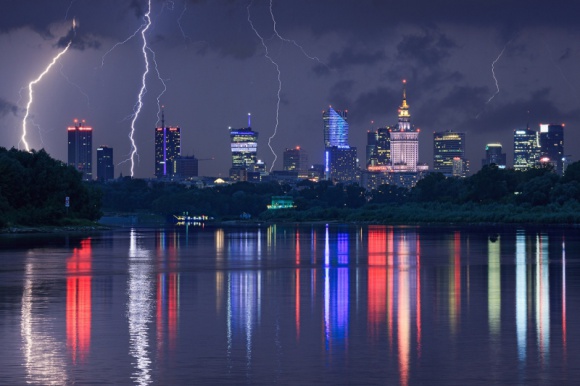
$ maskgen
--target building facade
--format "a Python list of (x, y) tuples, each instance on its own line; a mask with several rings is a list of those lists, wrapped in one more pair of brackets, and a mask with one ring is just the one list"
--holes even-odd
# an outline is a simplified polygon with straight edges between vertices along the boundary
[(442, 173), (447, 177), (466, 177), (468, 170), (465, 158), (465, 133), (461, 133), (450, 131), (446, 131), (444, 132), (435, 132), (433, 135), (434, 150), (433, 148), (433, 159), (434, 171)]
[(101, 146), (97, 148), (97, 179), (100, 181), (109, 181), (114, 179), (114, 171), (113, 148), (105, 146)]
[(357, 161), (357, 147), (341, 147), (333, 146), (326, 149), (325, 156), (325, 164), (326, 178), (333, 181), (346, 183), (349, 182), (354, 182), (358, 180), (357, 175), (358, 166)]
[(175, 177), (178, 179), (185, 180), (190, 179), (194, 177), (198, 177), (199, 165), (198, 159), (194, 156), (179, 156), (174, 160), (175, 166)]
[(243, 181), (247, 180), (247, 171), (253, 172), (258, 161), (257, 154), (258, 136), (258, 132), (253, 131), (251, 127), (245, 127), (247, 128), (234, 129), (230, 129), (230, 134), (232, 162), (232, 166), (230, 170), (230, 178), (237, 180)]
[(515, 170), (521, 171), (525, 171), (538, 165), (540, 156), (540, 152), (539, 133), (528, 128), (524, 130), (514, 130), (514, 153), (513, 166)]
[(93, 180), (92, 171), (92, 140), (93, 128), (86, 126), (84, 120), (80, 121), (76, 119), (74, 121), (74, 125), (67, 128), (68, 138), (68, 165), (72, 166), (77, 170), (82, 173), (83, 180), (88, 181)]
[(308, 161), (308, 156), (306, 152), (298, 146), (292, 149), (286, 149), (283, 154), (283, 171), (291, 171), (302, 172), (308, 170), (309, 166)]

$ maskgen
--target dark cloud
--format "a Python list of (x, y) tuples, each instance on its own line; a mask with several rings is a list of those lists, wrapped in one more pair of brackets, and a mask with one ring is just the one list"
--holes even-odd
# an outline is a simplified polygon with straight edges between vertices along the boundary
[(457, 47), (456, 43), (444, 34), (433, 30), (424, 30), (422, 35), (405, 35), (397, 47), (399, 58), (405, 60), (410, 60), (421, 66), (432, 67), (439, 66), (444, 59), (448, 58), (451, 54), (451, 50)]
[(19, 109), (16, 105), (1, 98), (0, 99), (0, 116), (5, 116), (9, 114), (14, 114), (12, 115), (17, 116)]
[(350, 109), (351, 103), (351, 97), (353, 92), (353, 88), (356, 83), (352, 80), (343, 80), (338, 82), (330, 88), (328, 100), (330, 101), (331, 105), (336, 107), (338, 109)]
[(71, 48), (76, 49), (82, 51), (88, 48), (93, 49), (100, 49), (101, 43), (93, 37), (89, 35), (84, 35), (78, 34), (74, 28), (71, 28), (66, 36), (62, 37), (57, 41), (56, 46), (62, 48), (66, 47), (72, 41)]
[(387, 58), (386, 57), (384, 51), (380, 50), (369, 51), (367, 50), (358, 50), (354, 49), (350, 45), (340, 52), (333, 52), (325, 63), (329, 68), (338, 69), (342, 69), (348, 66), (357, 65), (372, 65)]
[(379, 87), (375, 89), (361, 94), (356, 99), (353, 106), (353, 111), (357, 112), (356, 116), (358, 119), (354, 123), (360, 125), (364, 124), (370, 120), (374, 120), (378, 126), (389, 126), (394, 125), (397, 121), (397, 109), (402, 100), (402, 89), (396, 90), (386, 87)]

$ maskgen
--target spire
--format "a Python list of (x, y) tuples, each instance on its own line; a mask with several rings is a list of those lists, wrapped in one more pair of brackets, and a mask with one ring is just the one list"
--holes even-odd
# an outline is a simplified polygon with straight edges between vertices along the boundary
[(248, 113), (248, 127), (251, 128), (251, 113)]
[(406, 95), (406, 81), (404, 78), (402, 82), (403, 84), (403, 97), (402, 104), (399, 108), (398, 112), (399, 120), (402, 118), (409, 119), (410, 117), (409, 109), (409, 105), (407, 104)]
[(162, 104), (161, 108), (162, 116), (162, 123), (161, 127), (164, 128), (165, 128), (164, 113), (164, 107)]

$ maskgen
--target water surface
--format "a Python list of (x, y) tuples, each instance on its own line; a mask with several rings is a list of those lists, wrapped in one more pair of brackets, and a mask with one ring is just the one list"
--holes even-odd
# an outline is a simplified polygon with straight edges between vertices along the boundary
[(84, 235), (2, 236), (0, 244), (0, 384), (162, 384), (277, 384), (502, 385), (574, 385), (580, 376), (580, 232), (573, 228), (534, 229), (530, 228), (343, 226), (276, 226), (249, 228), (207, 228), (130, 229)]

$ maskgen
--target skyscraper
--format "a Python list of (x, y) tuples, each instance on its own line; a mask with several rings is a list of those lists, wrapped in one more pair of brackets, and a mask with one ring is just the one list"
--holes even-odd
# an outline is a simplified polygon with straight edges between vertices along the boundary
[(377, 144), (378, 136), (376, 130), (368, 130), (367, 133), (366, 157), (366, 167), (378, 165), (377, 152)]
[(327, 111), (323, 111), (323, 121), (324, 137), (325, 149), (333, 146), (342, 147), (348, 147), (348, 136), (349, 126), (347, 122), (347, 110), (334, 110), (331, 106)]
[(231, 150), (232, 158), (232, 167), (230, 170), (230, 177), (236, 179), (245, 180), (248, 171), (253, 171), (258, 160), (257, 158), (258, 132), (253, 131), (251, 127), (250, 115), (248, 115), (248, 127), (237, 129), (230, 129)]
[(433, 161), (434, 165), (434, 171), (443, 173), (446, 177), (456, 176), (461, 177), (465, 177), (467, 173), (467, 163), (465, 159), (465, 133), (459, 133), (451, 131), (446, 131), (444, 132), (436, 132), (433, 134), (434, 140), (434, 157)]
[(326, 169), (327, 179), (328, 179), (340, 182), (352, 182), (357, 180), (357, 171), (358, 167), (357, 162), (357, 147), (343, 147), (333, 146), (326, 149), (325, 155), (326, 159)]
[(539, 136), (537, 132), (529, 129), (529, 127), (524, 130), (514, 130), (514, 155), (513, 166), (515, 170), (524, 171), (537, 166), (539, 161), (540, 151)]
[(390, 143), (391, 139), (390, 135), (390, 131), (388, 127), (386, 127), (377, 129), (377, 138), (376, 147), (377, 161), (378, 165), (383, 166), (390, 165), (391, 161), (391, 148)]
[(155, 174), (157, 178), (171, 178), (176, 173), (174, 160), (181, 155), (181, 146), (180, 127), (165, 127), (164, 112), (162, 112), (162, 126), (155, 129)]
[(561, 175), (564, 173), (564, 124), (541, 124), (540, 127), (539, 139), (540, 147), (540, 161), (544, 163), (548, 162), (553, 164), (556, 172)]
[(305, 151), (298, 146), (292, 149), (286, 149), (283, 154), (283, 171), (294, 171), (298, 172), (305, 171), (309, 168), (308, 161), (308, 157)]
[(82, 173), (83, 180), (87, 181), (92, 180), (92, 128), (84, 125), (85, 121), (84, 120), (80, 121), (76, 119), (74, 121), (74, 126), (68, 127), (68, 165), (72, 166)]
[(105, 146), (101, 146), (97, 148), (97, 179), (100, 181), (108, 181), (114, 179), (114, 171), (113, 152), (113, 148)]
[(410, 121), (411, 116), (409, 110), (409, 106), (406, 100), (406, 81), (403, 79), (403, 99), (402, 104), (398, 110), (398, 124), (396, 128), (391, 129), (390, 134), (390, 153), (392, 166), (395, 172), (417, 172), (418, 154), (418, 140), (419, 130), (412, 127)]
[(490, 143), (486, 145), (486, 158), (482, 160), (482, 166), (488, 165), (495, 164), (501, 169), (506, 169), (506, 154), (502, 152), (502, 145), (499, 143)]

